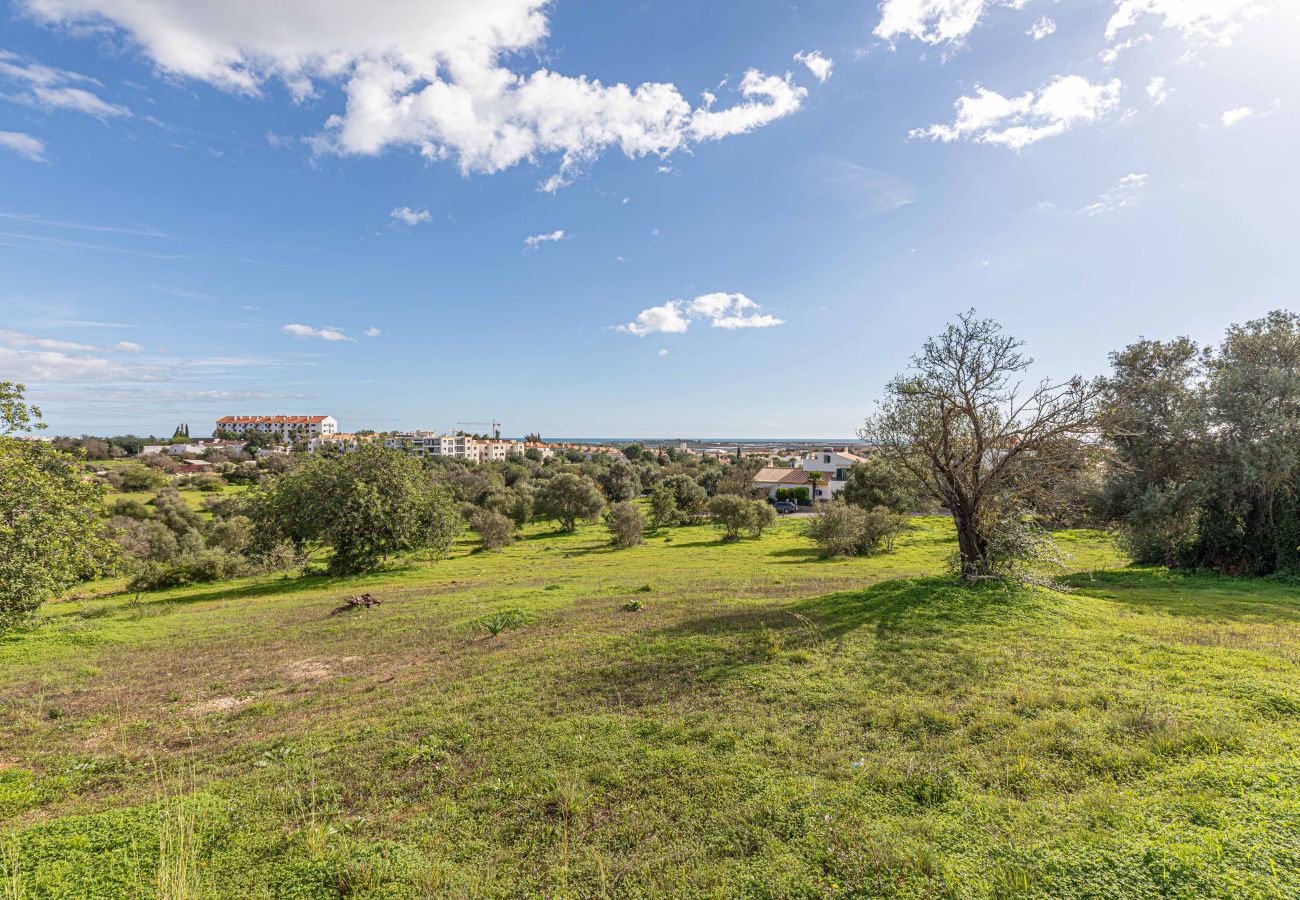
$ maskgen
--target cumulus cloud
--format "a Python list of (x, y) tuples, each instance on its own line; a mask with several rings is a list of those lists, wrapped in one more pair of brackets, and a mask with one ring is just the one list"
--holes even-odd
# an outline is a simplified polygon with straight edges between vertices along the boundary
[(660, 348), (657, 354), (660, 357), (664, 357), (670, 354), (668, 348)]
[(417, 211), (405, 206), (401, 206), (393, 209), (390, 213), (390, 218), (409, 226), (414, 226), (431, 221), (431, 214), (426, 210)]
[(366, 329), (363, 333), (368, 337), (379, 337), (382, 333), (381, 329), (372, 326)]
[(1028, 91), (1017, 97), (1007, 97), (978, 85), (973, 96), (962, 96), (955, 104), (957, 117), (951, 124), (937, 124), (912, 131), (909, 136), (945, 142), (961, 140), (1007, 147), (1018, 150), (1045, 138), (1059, 135), (1079, 125), (1092, 123), (1114, 111), (1118, 107), (1122, 86), (1118, 78), (1103, 84), (1094, 84), (1081, 76), (1071, 75), (1055, 78), (1037, 91)]
[(1221, 119), (1222, 125), (1226, 128), (1231, 127), (1249, 117), (1255, 115), (1255, 109), (1249, 106), (1242, 106), (1223, 112)]
[(877, 37), (892, 42), (901, 37), (909, 37), (931, 45), (944, 44), (959, 45), (976, 26), (985, 13), (993, 7), (1006, 6), (1020, 8), (1025, 0), (885, 0), (880, 5), (881, 20), (873, 31)]
[(799, 52), (794, 55), (794, 60), (801, 63), (817, 78), (819, 82), (824, 84), (832, 74), (833, 60), (814, 50), (810, 52)]
[(1097, 200), (1083, 208), (1081, 212), (1088, 216), (1094, 216), (1115, 211), (1138, 203), (1149, 176), (1144, 173), (1129, 173), (1121, 178), (1115, 186), (1100, 195)]
[(8, 99), (39, 108), (66, 110), (84, 113), (102, 119), (132, 115), (127, 107), (105, 101), (87, 88), (101, 86), (97, 80), (78, 73), (43, 65), (8, 51), (0, 50), (0, 81), (17, 87), (17, 92), (5, 95)]
[(1039, 41), (1053, 34), (1057, 29), (1055, 21), (1047, 16), (1043, 16), (1032, 24), (1026, 33), (1032, 37), (1034, 41)]
[(641, 311), (634, 321), (623, 325), (613, 326), (615, 330), (643, 337), (655, 333), (685, 333), (692, 321), (703, 319), (712, 327), (731, 330), (774, 327), (785, 323), (781, 320), (768, 314), (757, 313), (760, 306), (742, 293), (716, 292), (699, 296), (689, 302), (679, 299)]
[(566, 239), (566, 232), (561, 228), (551, 232), (534, 235), (526, 237), (524, 241), (525, 246), (530, 249), (537, 249), (541, 244), (549, 242), (557, 242)]
[(0, 148), (8, 150), (34, 162), (46, 162), (45, 151), (46, 147), (43, 141), (27, 133), (7, 131), (0, 131)]
[(495, 172), (545, 156), (559, 157), (560, 175), (552, 189), (607, 150), (616, 149), (631, 157), (669, 154), (693, 143), (747, 132), (796, 111), (807, 93), (784, 78), (749, 70), (739, 84), (740, 98), (723, 110), (708, 102), (695, 108), (672, 83), (606, 84), (585, 75), (568, 75), (541, 68), (527, 73), (516, 70), (526, 51), (539, 51), (548, 34), (550, 0), (277, 0), (225, 0), (217, 4), (183, 0), (23, 0), (30, 12), (40, 20), (72, 27), (113, 28), (126, 35), (165, 74), (198, 80), (234, 92), (257, 97), (275, 80), (301, 100), (340, 84), (347, 99), (343, 112), (330, 117), (311, 143), (316, 152), (371, 156), (396, 147), (414, 148), (431, 160), (452, 159), (463, 172)]
[(319, 328), (297, 323), (283, 325), (282, 330), (287, 333), (301, 339), (316, 338), (331, 342), (354, 341), (356, 339), (346, 336), (339, 328), (324, 326)]
[(1116, 9), (1107, 23), (1106, 34), (1107, 40), (1113, 40), (1122, 32), (1149, 18), (1157, 20), (1160, 27), (1177, 30), (1185, 40), (1202, 45), (1228, 46), (1248, 19), (1260, 13), (1265, 7), (1259, 0), (1116, 0)]

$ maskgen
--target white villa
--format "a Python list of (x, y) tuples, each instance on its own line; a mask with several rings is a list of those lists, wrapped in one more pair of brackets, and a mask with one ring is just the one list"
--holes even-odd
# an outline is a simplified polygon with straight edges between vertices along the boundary
[[(827, 502), (838, 496), (844, 489), (849, 469), (856, 463), (865, 461), (864, 457), (851, 453), (846, 449), (839, 451), (829, 449), (805, 455), (794, 468), (766, 467), (757, 472), (752, 481), (755, 487), (767, 489), (769, 498), (775, 498), (777, 489), (787, 489), (808, 488), (810, 497), (819, 502)], [(808, 473), (818, 473), (817, 483), (814, 489)]]
[(333, 417), (316, 415), (308, 416), (297, 415), (253, 416), (232, 416), (228, 415), (216, 420), (216, 428), (241, 436), (256, 433), (267, 433), (278, 437), (282, 440), (288, 442), (298, 437), (312, 438), (336, 434), (338, 430), (338, 423)]

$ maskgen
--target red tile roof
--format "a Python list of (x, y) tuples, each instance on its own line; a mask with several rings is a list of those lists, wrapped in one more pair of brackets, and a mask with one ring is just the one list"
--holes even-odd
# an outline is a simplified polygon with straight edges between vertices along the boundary
[(225, 416), (216, 421), (218, 425), (225, 424), (316, 424), (321, 422), (328, 416), (288, 416), (278, 415), (276, 416)]
[[(766, 467), (759, 470), (752, 479), (753, 483), (760, 484), (789, 484), (802, 485), (808, 483), (807, 474), (804, 469), (798, 468)], [(825, 473), (820, 473), (823, 477), (821, 481), (825, 482)]]

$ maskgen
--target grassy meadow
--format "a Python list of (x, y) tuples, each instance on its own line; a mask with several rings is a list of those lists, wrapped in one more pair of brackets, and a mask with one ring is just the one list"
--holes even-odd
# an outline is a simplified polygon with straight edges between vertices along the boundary
[[(535, 525), (512, 548), (479, 553), (468, 538), (443, 562), (411, 558), (368, 578), (266, 577), (143, 594), (90, 595), (48, 605), (40, 628), (0, 638), (0, 898), (815, 897), (1300, 897), (1300, 585), (1133, 570), (1100, 533), (1062, 533), (1076, 571), (1062, 578), (1066, 591), (957, 586), (942, 574), (954, 546), (949, 521), (919, 518), (886, 555), (841, 561), (822, 560), (795, 521), (730, 546), (705, 526), (652, 532), (642, 547), (614, 552), (597, 525), (566, 536)], [(383, 602), (373, 609), (333, 614), (344, 598), (367, 591)]]

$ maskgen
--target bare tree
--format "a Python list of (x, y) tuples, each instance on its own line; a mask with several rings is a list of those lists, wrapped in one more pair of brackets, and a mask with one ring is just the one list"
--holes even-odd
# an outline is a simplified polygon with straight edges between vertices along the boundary
[(1017, 529), (1084, 461), (1093, 441), (1099, 384), (1076, 377), (1060, 383), (1046, 380), (1027, 387), (1019, 380), (1033, 361), (1021, 352), (1023, 342), (1003, 333), (1000, 325), (969, 310), (939, 336), (928, 339), (912, 360), (912, 370), (896, 377), (886, 386), (886, 396), (859, 434), (887, 458), (908, 470), (931, 496), (950, 510), (957, 530), (962, 578), (974, 580), (1002, 575), (1033, 542)]

